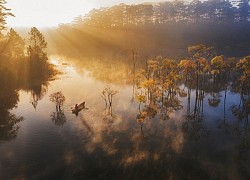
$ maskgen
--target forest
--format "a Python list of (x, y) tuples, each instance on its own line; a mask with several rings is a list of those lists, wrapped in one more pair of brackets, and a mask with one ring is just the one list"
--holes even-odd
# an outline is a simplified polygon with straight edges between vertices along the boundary
[[(141, 54), (148, 56), (167, 55), (173, 57), (187, 56), (186, 48), (191, 45), (200, 44), (204, 44), (215, 47), (219, 54), (223, 54), (227, 56), (234, 56), (239, 57), (248, 55), (250, 39), (249, 40), (250, 24), (249, 2), (245, 0), (235, 2), (233, 1), (220, 1), (216, 0), (202, 1), (196, 0), (189, 3), (182, 1), (175, 1), (156, 3), (148, 3), (135, 5), (130, 5), (122, 4), (106, 8), (94, 9), (87, 14), (75, 18), (71, 23), (65, 24), (61, 24), (57, 30), (53, 30), (50, 34), (51, 39), (51, 44), (59, 45), (54, 52), (57, 52), (63, 49), (67, 53), (72, 55), (89, 56), (121, 56), (132, 48), (136, 48), (142, 50)], [(60, 44), (66, 44), (71, 49), (66, 49)]]
[(134, 5), (130, 5), (122, 4), (111, 7), (104, 8), (98, 9), (94, 9), (84, 16), (76, 17), (72, 24), (80, 24), (88, 26), (95, 26), (103, 28), (119, 28), (127, 26), (158, 26), (165, 25), (171, 23), (180, 23), (193, 24), (201, 22), (206, 23), (227, 24), (240, 22), (243, 23), (249, 23), (249, 9), (250, 9), (248, 1), (244, 0), (234, 1), (223, 1), (215, 0), (203, 1), (195, 0), (190, 2), (190, 3), (178, 0), (174, 1), (169, 1), (157, 3), (149, 3)]

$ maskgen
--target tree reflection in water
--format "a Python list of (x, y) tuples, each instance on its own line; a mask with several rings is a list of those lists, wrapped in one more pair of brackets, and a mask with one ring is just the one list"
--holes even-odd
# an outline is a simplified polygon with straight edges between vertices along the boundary
[(66, 99), (64, 95), (63, 95), (61, 91), (57, 91), (59, 92), (52, 93), (49, 97), (50, 97), (50, 101), (56, 104), (56, 110), (59, 111), (61, 110), (61, 108), (63, 105)]
[[(84, 177), (87, 179), (102, 179), (108, 177), (131, 179), (180, 179), (184, 178), (191, 179), (228, 179), (227, 171), (235, 170), (233, 166), (239, 165), (231, 164), (227, 165), (223, 160), (227, 160), (231, 161), (230, 157), (216, 158), (222, 153), (232, 151), (233, 148), (224, 149), (219, 153), (220, 149), (232, 144), (229, 143), (221, 144), (216, 143), (218, 139), (225, 140), (220, 137), (215, 137), (217, 134), (209, 136), (208, 132), (216, 130), (212, 127), (208, 125), (214, 119), (207, 119), (214, 116), (206, 115), (206, 109), (210, 110), (219, 109), (221, 102), (219, 94), (225, 91), (224, 100), (224, 122), (226, 122), (226, 97), (227, 91), (223, 83), (223, 77), (219, 82), (219, 76), (215, 77), (210, 83), (211, 74), (199, 69), (198, 84), (195, 71), (189, 71), (188, 66), (186, 70), (188, 76), (182, 81), (177, 72), (179, 68), (176, 63), (171, 60), (165, 59), (164, 62), (160, 62), (150, 61), (148, 69), (138, 75), (140, 79), (136, 79), (135, 99), (137, 99), (136, 109), (137, 113), (130, 118), (126, 108), (122, 114), (119, 110), (118, 117), (114, 111), (116, 107), (112, 100), (115, 91), (107, 88), (102, 94), (105, 104), (103, 115), (101, 120), (86, 116), (86, 118), (80, 114), (79, 119), (88, 131), (83, 131), (80, 137), (84, 139), (76, 142), (73, 138), (68, 141), (70, 145), (64, 149), (57, 150), (65, 151), (65, 157), (62, 161), (68, 169), (61, 175), (70, 179), (75, 179)], [(244, 168), (240, 168), (244, 175), (250, 172), (248, 168), (249, 146), (249, 125), (248, 121), (249, 109), (249, 98), (245, 95), (239, 104), (231, 108), (232, 112), (239, 118), (234, 127), (229, 131), (235, 131), (241, 141), (238, 146), (239, 150), (239, 164)], [(61, 108), (57, 108), (56, 112), (53, 112), (51, 116), (53, 122), (59, 126), (63, 126), (66, 121), (65, 114)], [(217, 103), (209, 103), (214, 107), (210, 107), (208, 103), (211, 96), (218, 99)], [(185, 115), (175, 118), (183, 107), (186, 111)], [(187, 102), (184, 108), (182, 102)], [(203, 61), (196, 64), (207, 63)], [(216, 79), (216, 84), (212, 84)], [(140, 125), (135, 126), (136, 122)], [(89, 131), (91, 135), (87, 136)], [(133, 119), (132, 123), (129, 118)]]
[(105, 106), (105, 108), (103, 110), (103, 119), (104, 121), (109, 123), (113, 123), (116, 118), (117, 120), (117, 116), (113, 113), (113, 106), (112, 105), (110, 106)]
[(17, 124), (22, 121), (23, 121), (23, 117), (17, 117), (17, 116), (13, 114), (8, 112), (9, 111), (1, 111), (0, 109), (0, 140), (10, 140), (16, 137), (18, 132), (19, 126)]
[(102, 98), (105, 102), (105, 108), (103, 110), (103, 120), (107, 122), (112, 124), (117, 117), (114, 113), (113, 115), (113, 97), (119, 92), (115, 90), (113, 90), (110, 86), (106, 86), (102, 92), (101, 96)]
[(47, 90), (48, 84), (46, 83), (44, 84), (38, 84), (32, 85), (30, 86), (28, 91), (30, 91), (31, 95), (30, 102), (34, 108), (35, 110), (37, 106), (39, 101), (44, 97), (47, 92)]
[(16, 90), (14, 89), (16, 88), (15, 83), (15, 78), (13, 74), (8, 70), (0, 70), (0, 82), (1, 86), (0, 91), (0, 140), (10, 140), (16, 137), (19, 128), (17, 124), (23, 120), (23, 117), (18, 117), (15, 115), (9, 112), (11, 109), (15, 108), (19, 100), (19, 96)]
[[(24, 60), (23, 58), (13, 59), (9, 59), (5, 56), (1, 54), (1, 63), (3, 63), (3, 68), (0, 68), (0, 87), (1, 85), (0, 92), (0, 132), (2, 140), (6, 139), (9, 140), (16, 137), (18, 129), (18, 123), (23, 120), (23, 117), (19, 117), (9, 112), (11, 110), (16, 107), (19, 100), (18, 90), (22, 89), (23, 90), (31, 93), (31, 103), (35, 110), (39, 102), (47, 92), (48, 81), (52, 79), (55, 74), (53, 67), (47, 64), (45, 64), (49, 67), (46, 72), (44, 70), (39, 78), (35, 78), (30, 71), (36, 71), (38, 68), (30, 67), (28, 65), (28, 60)], [(8, 63), (4, 63), (5, 60)]]
[(63, 110), (59, 109), (61, 110), (57, 110), (57, 111), (52, 113), (51, 116), (52, 122), (56, 123), (55, 124), (55, 125), (60, 126), (62, 127), (66, 122), (67, 120)]
[[(119, 111), (118, 118), (123, 114), (122, 123), (113, 123), (115, 120), (113, 110), (116, 106), (109, 106), (109, 99), (103, 98), (106, 105), (103, 113), (104, 121), (94, 122), (97, 128), (93, 128), (91, 120), (85, 118), (84, 125), (93, 131), (93, 137), (89, 137), (86, 144), (79, 150), (82, 157), (83, 164), (88, 164), (84, 168), (84, 172), (79, 169), (79, 173), (87, 178), (100, 178), (109, 176), (119, 178), (121, 174), (127, 179), (141, 179), (150, 177), (158, 179), (181, 179), (187, 177), (187, 179), (229, 179), (228, 171), (236, 171), (236, 176), (238, 172), (235, 168), (238, 164), (231, 155), (234, 154), (236, 141), (227, 134), (224, 136), (220, 129), (216, 129), (217, 115), (223, 115), (223, 123), (232, 123), (227, 118), (231, 115), (228, 111), (226, 98), (228, 93), (232, 92), (231, 81), (238, 78), (225, 78), (225, 76), (217, 74), (213, 76), (208, 69), (209, 62), (202, 58), (182, 62), (185, 67), (185, 72), (181, 70), (179, 65), (168, 59), (158, 61), (154, 60), (149, 61), (147, 67), (138, 74), (136, 74), (136, 78), (133, 90), (133, 100), (137, 100), (137, 104), (133, 104), (137, 111), (131, 118), (125, 109), (124, 114)], [(240, 146), (246, 149), (249, 138), (246, 132), (248, 128), (244, 128), (244, 133), (241, 133), (244, 138)], [(245, 150), (239, 153), (246, 158), (248, 155)], [(239, 114), (244, 114), (243, 110), (233, 110)], [(177, 112), (183, 108), (186, 111), (184, 116), (183, 111)], [(244, 175), (239, 177), (245, 176), (249, 170), (245, 169)], [(246, 168), (249, 161), (245, 161), (244, 167)], [(208, 114), (215, 111), (215, 116)], [(221, 96), (224, 92), (224, 102)], [(228, 125), (227, 131), (232, 131)], [(181, 80), (179, 76), (186, 77)], [(187, 103), (183, 107), (183, 102)], [(223, 137), (216, 136), (221, 134)], [(223, 141), (221, 144), (217, 141)], [(137, 121), (138, 125), (134, 126)], [(77, 155), (75, 162), (77, 162)]]
[(250, 152), (250, 139), (249, 141), (250, 135), (250, 126), (249, 122), (250, 106), (250, 101), (249, 94), (247, 95), (243, 95), (242, 93), (239, 105), (233, 105), (231, 108), (233, 115), (237, 117), (237, 121), (235, 122), (233, 126), (233, 130), (241, 140), (241, 142), (239, 146), (240, 150), (239, 156), (244, 159), (246, 160), (250, 160), (249, 154)]
[(55, 125), (59, 126), (63, 126), (64, 124), (67, 120), (63, 110), (62, 107), (66, 99), (64, 95), (63, 95), (61, 91), (53, 93), (48, 97), (50, 97), (50, 101), (56, 104), (56, 112), (53, 112), (51, 115), (52, 120), (55, 124)]

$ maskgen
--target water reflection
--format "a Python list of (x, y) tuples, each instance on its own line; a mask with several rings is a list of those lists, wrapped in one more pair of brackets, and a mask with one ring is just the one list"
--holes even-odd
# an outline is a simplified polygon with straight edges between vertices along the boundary
[(5, 110), (5, 111), (13, 108), (17, 105), (18, 99), (19, 98), (18, 94), (16, 90), (16, 83), (14, 74), (9, 70), (4, 69), (0, 69), (0, 86), (1, 84), (0, 93), (0, 110)]
[(15, 89), (15, 83), (14, 79), (15, 79), (14, 75), (8, 70), (2, 70), (1, 68), (0, 73), (0, 82), (1, 86), (0, 91), (0, 140), (10, 140), (16, 137), (19, 127), (18, 128), (18, 123), (22, 121), (24, 117), (17, 117), (16, 115), (9, 112), (12, 109), (16, 107), (19, 100), (19, 96), (16, 90)]
[[(33, 139), (28, 137), (24, 141), (30, 141), (29, 153), (14, 166), (18, 169), (15, 174), (21, 174), (25, 177), (46, 177), (75, 179), (79, 178), (94, 179), (104, 179), (108, 177), (130, 179), (180, 179), (186, 177), (190, 179), (229, 179), (231, 175), (239, 179), (243, 179), (249, 175), (249, 125), (248, 121), (249, 111), (249, 98), (244, 94), (244, 99), (239, 99), (239, 103), (233, 104), (238, 101), (239, 93), (232, 94), (230, 82), (225, 90), (224, 80), (219, 81), (213, 86), (213, 81), (210, 82), (210, 77), (197, 85), (192, 78), (182, 81), (165, 69), (157, 69), (161, 63), (150, 62), (149, 70), (136, 75), (136, 79), (131, 81), (131, 86), (126, 86), (121, 83), (111, 83), (108, 88), (105, 81), (97, 81), (95, 74), (76, 73), (68, 74), (56, 82), (51, 82), (47, 90), (47, 94), (57, 92), (59, 88), (67, 99), (62, 107), (58, 108), (49, 101), (49, 96), (45, 94), (41, 100), (41, 106), (37, 107), (37, 114), (32, 114), (28, 118), (31, 124), (33, 117), (37, 119), (38, 127), (34, 125), (28, 131), (34, 130), (41, 133)], [(76, 116), (72, 115), (70, 107), (83, 97), (89, 107), (87, 111), (82, 111)], [(220, 104), (209, 106), (209, 99), (220, 98)], [(218, 123), (222, 129), (222, 124), (228, 124), (227, 129), (231, 133), (224, 133), (224, 130), (218, 129)], [(171, 61), (165, 61), (164, 66), (173, 68), (174, 71), (176, 67)], [(32, 168), (32, 162), (42, 156), (47, 160), (37, 162)], [(53, 126), (48, 125), (46, 119), (52, 119)], [(29, 170), (23, 171), (18, 165), (22, 165)], [(5, 172), (4, 177), (16, 177)], [(13, 151), (21, 157), (24, 153)], [(168, 77), (163, 77), (161, 72), (165, 72)], [(100, 71), (101, 67), (94, 67), (95, 69)], [(50, 168), (52, 170), (47, 170), (48, 164)], [(41, 112), (41, 116), (35, 116)], [(134, 97), (133, 103), (130, 98)], [(62, 128), (57, 128), (54, 124)], [(115, 94), (116, 90), (120, 92)]]
[(102, 92), (101, 96), (105, 103), (105, 108), (103, 110), (103, 120), (109, 123), (113, 123), (116, 118), (117, 120), (117, 116), (113, 113), (113, 100), (114, 96), (119, 92), (113, 89), (109, 86), (106, 86)]
[(194, 106), (192, 110), (191, 105), (191, 89), (188, 89), (188, 93), (187, 94), (188, 98), (187, 105), (187, 112), (185, 116), (186, 121), (184, 122), (182, 126), (183, 130), (186, 134), (188, 138), (195, 140), (199, 140), (199, 139), (208, 135), (208, 131), (205, 125), (204, 124), (204, 112), (203, 114), (204, 108), (204, 92), (205, 91), (196, 89), (194, 100)]
[(57, 110), (57, 111), (52, 113), (51, 116), (52, 121), (56, 124), (54, 125), (60, 126), (62, 127), (66, 122), (67, 120), (63, 110), (59, 109), (61, 110)]
[(34, 108), (35, 110), (37, 106), (39, 101), (43, 99), (42, 98), (46, 95), (47, 91), (48, 84), (46, 81), (44, 85), (43, 82), (39, 84), (30, 84), (29, 88), (28, 86), (28, 91), (29, 91), (31, 95), (30, 100), (30, 102)]
[(1, 68), (0, 71), (0, 87), (1, 85), (0, 92), (0, 128), (1, 140), (9, 140), (14, 138), (18, 135), (19, 123), (24, 120), (24, 118), (11, 112), (12, 110), (16, 108), (19, 101), (19, 95), (18, 91), (21, 89), (25, 91), (30, 93), (30, 102), (35, 109), (36, 109), (39, 101), (46, 95), (48, 86), (49, 85), (48, 81), (56, 74), (52, 74), (53, 68), (49, 68), (50, 73), (43, 71), (40, 78), (33, 78), (31, 71), (28, 66), (27, 61), (21, 59), (22, 63), (20, 62), (12, 62), (17, 64), (14, 65), (16, 68), (9, 67), (5, 69)]
[(0, 118), (1, 116), (0, 123), (0, 141), (3, 140), (10, 140), (16, 137), (19, 129), (18, 123), (24, 120), (24, 118), (22, 117), (17, 117), (16, 115), (12, 114), (7, 111), (8, 112), (1, 112), (0, 110)]
[(105, 105), (105, 108), (103, 110), (103, 119), (104, 121), (109, 123), (113, 123), (116, 118), (117, 120), (117, 116), (113, 113), (113, 106), (112, 105), (110, 106)]
[(250, 106), (250, 102), (249, 95), (241, 95), (240, 101), (238, 105), (234, 105), (230, 108), (234, 116), (238, 117), (237, 118), (233, 125), (233, 129), (236, 134), (240, 140), (239, 148), (240, 148), (239, 156), (243, 159), (246, 160), (250, 160), (249, 158), (250, 158), (249, 154), (250, 152), (250, 128), (249, 120)]

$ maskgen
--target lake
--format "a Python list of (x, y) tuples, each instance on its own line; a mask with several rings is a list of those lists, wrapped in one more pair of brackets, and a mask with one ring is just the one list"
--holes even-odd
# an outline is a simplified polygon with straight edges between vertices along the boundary
[[(202, 111), (198, 118), (191, 118), (190, 112), (195, 108), (195, 89), (190, 90), (190, 100), (185, 96), (178, 96), (178, 106), (165, 108), (152, 104), (138, 103), (136, 96), (136, 91), (130, 80), (125, 79), (130, 72), (123, 63), (114, 66), (98, 63), (92, 64), (84, 63), (80, 65), (66, 58), (51, 55), (50, 60), (62, 73), (53, 80), (42, 86), (39, 93), (23, 90), (18, 90), (19, 98), (17, 107), (9, 111), (9, 118), (22, 118), (14, 124), (12, 129), (6, 129), (4, 125), (0, 127), (0, 134), (11, 133), (11, 138), (0, 138), (0, 179), (250, 179), (250, 137), (249, 114), (245, 117), (239, 118), (241, 94), (220, 90), (217, 94), (220, 100), (218, 105), (212, 106), (208, 103), (212, 93), (205, 93), (202, 103)], [(60, 111), (56, 109), (56, 105), (50, 101), (50, 95), (58, 90), (62, 92), (66, 99)], [(105, 104), (102, 94), (105, 87), (118, 91), (113, 97), (111, 106)], [(84, 101), (86, 102), (85, 108), (77, 115), (71, 113), (71, 106)], [(140, 122), (140, 114), (147, 111), (147, 116)]]

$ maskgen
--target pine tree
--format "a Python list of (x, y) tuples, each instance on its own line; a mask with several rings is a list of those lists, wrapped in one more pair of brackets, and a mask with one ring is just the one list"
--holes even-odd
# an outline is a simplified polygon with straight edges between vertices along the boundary
[(47, 43), (44, 36), (43, 35), (36, 27), (32, 27), (30, 33), (29, 31), (29, 36), (30, 36), (28, 40), (28, 53), (30, 57), (30, 60), (47, 60), (47, 55), (45, 51), (47, 47)]
[(9, 9), (5, 7), (6, 1), (7, 0), (0, 0), (0, 31), (4, 29), (6, 29), (6, 17), (10, 16), (14, 16), (11, 12), (10, 14), (10, 9)]
[(11, 28), (9, 32), (7, 34), (8, 43), (5, 51), (6, 51), (9, 56), (17, 58), (19, 57), (23, 57), (24, 55), (25, 44), (24, 40), (15, 30)]
[(47, 59), (48, 61), (47, 52), (46, 54), (47, 43), (42, 33), (35, 27), (33, 27), (29, 33), (28, 46), (28, 53), (30, 60), (30, 69), (31, 77), (34, 79), (43, 79), (43, 76), (46, 76), (47, 73), (46, 73), (49, 69)]

